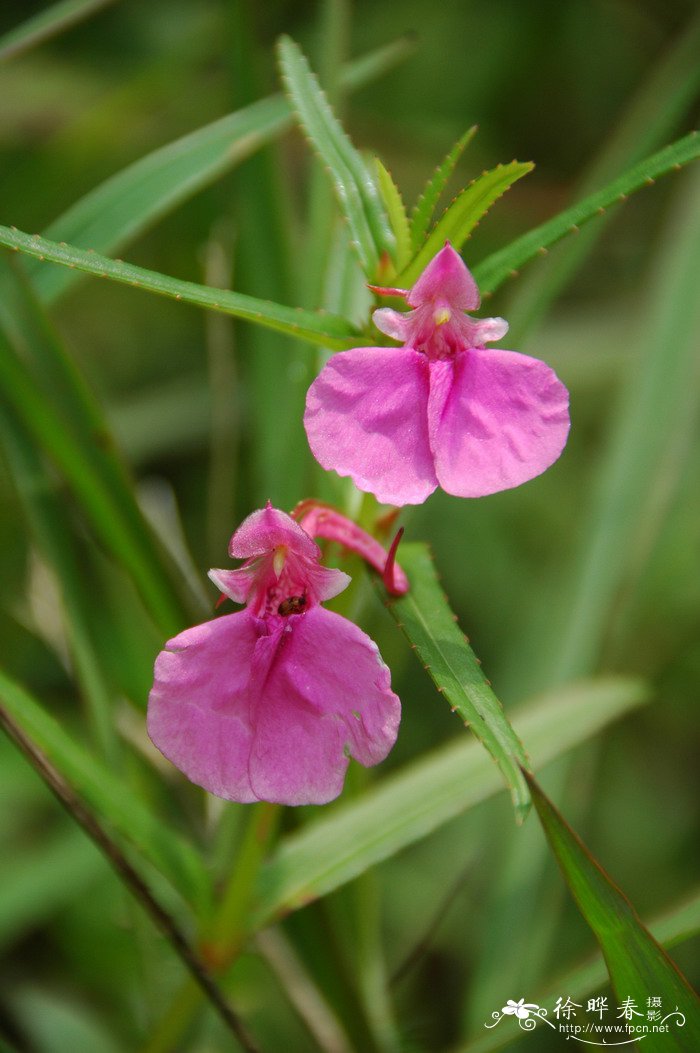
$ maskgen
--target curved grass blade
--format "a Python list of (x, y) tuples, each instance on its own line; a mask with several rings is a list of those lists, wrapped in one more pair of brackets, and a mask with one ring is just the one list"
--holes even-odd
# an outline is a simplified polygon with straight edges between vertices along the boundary
[(506, 717), (501, 704), (495, 694), (466, 638), (456, 624), (455, 617), (440, 586), (429, 549), (423, 544), (411, 544), (401, 548), (401, 562), (410, 582), (410, 591), (403, 596), (385, 601), (388, 609), (406, 636), (440, 692), (493, 756), (510, 790), (518, 822), (522, 822), (528, 812), (530, 800), (521, 769), (530, 767), (522, 745)]
[(159, 871), (191, 906), (199, 910), (208, 910), (210, 905), (210, 885), (205, 866), (194, 847), (165, 825), (124, 782), (117, 777), (93, 754), (89, 753), (68, 734), (51, 715), (21, 687), (0, 671), (0, 714), (3, 707), (25, 736), (40, 749), (77, 795), (85, 799), (101, 819), (110, 823), (119, 834), (135, 847), (141, 856)]
[(628, 195), (646, 185), (651, 185), (661, 176), (672, 170), (676, 170), (700, 156), (700, 136), (694, 131), (637, 164), (599, 191), (518, 238), (502, 249), (497, 251), (473, 268), (473, 274), (483, 295), (495, 292), (507, 277), (516, 276), (519, 268), (568, 234), (577, 232), (580, 226), (606, 211), (613, 204), (626, 200)]
[(647, 1048), (680, 1053), (690, 1053), (700, 1048), (700, 1001), (682, 974), (644, 926), (632, 906), (548, 799), (532, 776), (526, 774), (536, 811), (564, 878), (583, 916), (595, 935), (603, 953), (614, 990), (619, 1000), (632, 999), (637, 1010), (646, 1004), (651, 995), (660, 997), (665, 1012), (671, 1015), (669, 1033), (645, 1043)]
[(359, 331), (344, 319), (334, 315), (291, 308), (243, 294), (214, 288), (178, 279), (77, 248), (70, 245), (53, 242), (36, 235), (29, 235), (14, 228), (0, 226), (0, 244), (42, 260), (56, 263), (194, 305), (232, 315), (306, 341), (336, 350), (357, 346)]
[(425, 242), (409, 265), (395, 280), (403, 287), (410, 287), (447, 240), (458, 251), (494, 202), (500, 197), (518, 180), (530, 172), (534, 166), (531, 162), (523, 163), (514, 161), (484, 173), (465, 188), (445, 211)]
[[(257, 903), (252, 920), (253, 928), (262, 928), (273, 919), (294, 910), (343, 885), (368, 869), (421, 839), (472, 806), (498, 793), (503, 783), (490, 758), (476, 741), (461, 739), (422, 758), (368, 791), (360, 799), (334, 808), (330, 813), (283, 839), (261, 874)], [(516, 723), (538, 767), (591, 737), (609, 723), (648, 700), (648, 693), (642, 681), (618, 676), (561, 687), (517, 712)]]
[(375, 182), (360, 154), (355, 148), (332, 111), (324, 94), (303, 53), (290, 37), (282, 37), (277, 45), (283, 79), (293, 107), (310, 141), (328, 170), (341, 210), (348, 222), (352, 240), (366, 274), (372, 279), (384, 252), (394, 256), (395, 241)]
[(399, 190), (390, 173), (379, 158), (375, 158), (379, 187), (396, 241), (396, 269), (404, 268), (410, 258), (411, 250), (409, 223), (405, 207)]
[(114, 2), (114, 0), (61, 0), (45, 10), (41, 11), (18, 26), (4, 34), (0, 39), (0, 61), (12, 58), (59, 34), (71, 26), (89, 17), (94, 13)]
[(477, 129), (475, 124), (459, 138), (445, 158), (435, 170), (424, 189), (412, 212), (410, 224), (410, 232), (412, 248), (415, 253), (419, 250), (427, 234), (437, 204), (457, 163), (466, 147), (475, 136)]
[[(557, 997), (564, 991), (575, 1001), (579, 996), (583, 999), (609, 984), (609, 978), (602, 956), (598, 953), (594, 958), (586, 961), (559, 976), (539, 992), (528, 992), (528, 996), (538, 1005), (554, 1004)], [(700, 935), (700, 892), (696, 892), (693, 897), (668, 910), (650, 922), (648, 928), (654, 939), (666, 949), (679, 945)], [(513, 1033), (502, 1029), (494, 1028), (459, 1048), (455, 1053), (493, 1053), (512, 1044), (514, 1040)]]

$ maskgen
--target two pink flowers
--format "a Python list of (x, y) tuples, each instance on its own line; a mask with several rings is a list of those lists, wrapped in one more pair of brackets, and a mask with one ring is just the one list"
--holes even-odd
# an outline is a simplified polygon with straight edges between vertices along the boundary
[[(250, 515), (230, 540), (229, 555), (246, 561), (236, 570), (211, 570), (210, 577), (222, 592), (246, 609), (189, 629), (168, 642), (156, 661), (154, 685), (149, 698), (148, 729), (154, 744), (194, 782), (222, 798), (245, 802), (263, 799), (288, 804), (324, 803), (339, 795), (350, 756), (367, 767), (384, 759), (396, 741), (401, 707), (375, 643), (350, 621), (320, 606), (343, 590), (350, 579), (341, 571), (322, 567), (314, 536), (329, 537), (358, 552), (384, 574), (393, 592), (406, 592), (409, 583), (376, 541), (339, 514), (312, 503), (298, 521), (269, 506)], [(569, 429), (567, 391), (547, 365), (525, 355), (484, 347), (507, 333), (503, 319), (471, 319), (465, 312), (479, 308), (478, 287), (458, 254), (448, 245), (431, 261), (411, 290), (379, 290), (406, 298), (410, 312), (381, 309), (373, 313), (376, 326), (403, 346), (356, 348), (333, 356), (310, 387), (304, 421), (311, 449), (322, 466), (352, 478), (359, 489), (371, 492), (382, 502), (400, 505), (423, 502), (438, 486), (457, 496), (476, 497), (517, 486), (546, 470), (561, 454)]]

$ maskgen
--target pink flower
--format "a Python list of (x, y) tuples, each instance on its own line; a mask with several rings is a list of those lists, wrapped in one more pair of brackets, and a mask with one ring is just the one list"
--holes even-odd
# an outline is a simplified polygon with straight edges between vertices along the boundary
[(386, 308), (375, 311), (374, 322), (383, 333), (402, 342), (403, 347), (361, 347), (334, 355), (308, 390), (304, 423), (311, 448), (320, 465), (352, 478), (359, 489), (373, 493), (380, 501), (399, 505), (421, 503), (440, 485), (446, 492), (463, 497), (479, 497), (516, 486), (540, 474), (560, 456), (569, 431), (568, 393), (551, 369), (541, 361), (512, 351), (485, 348), (484, 344), (503, 338), (508, 328), (503, 318), (473, 319), (464, 314), (480, 307), (478, 288), (460, 256), (446, 243), (410, 290), (376, 290), (405, 297), (412, 310), (401, 312)]
[(350, 755), (367, 767), (384, 759), (396, 740), (401, 704), (390, 688), (390, 674), (372, 640), (351, 622), (319, 605), (342, 591), (351, 579), (341, 571), (321, 567), (319, 546), (291, 517), (269, 506), (250, 515), (231, 538), (229, 555), (246, 560), (238, 570), (210, 570), (208, 574), (221, 591), (247, 608), (184, 631), (166, 644), (156, 661), (154, 685), (149, 696), (148, 729), (153, 743), (191, 780), (219, 797), (242, 802), (265, 800), (293, 805), (327, 803), (341, 792)]

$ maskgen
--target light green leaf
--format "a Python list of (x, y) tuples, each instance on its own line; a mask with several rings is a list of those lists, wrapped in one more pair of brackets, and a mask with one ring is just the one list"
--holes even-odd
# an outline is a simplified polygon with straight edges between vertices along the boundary
[(210, 900), (210, 885), (204, 864), (194, 847), (164, 824), (127, 785), (77, 742), (21, 687), (0, 671), (0, 718), (4, 709), (25, 734), (46, 756), (79, 796), (83, 797), (95, 811), (100, 820), (108, 822), (122, 837), (136, 847), (141, 857), (154, 866), (191, 905), (200, 910), (208, 909)]
[(396, 266), (398, 270), (404, 267), (410, 258), (411, 246), (408, 216), (400, 192), (390, 173), (379, 158), (374, 158), (378, 175), (378, 184), (382, 197), (396, 241)]
[(401, 548), (401, 563), (408, 576), (411, 588), (406, 595), (387, 601), (387, 607), (406, 636), (440, 692), (492, 755), (510, 789), (518, 821), (522, 822), (529, 808), (529, 796), (520, 767), (529, 767), (529, 762), (524, 751), (466, 638), (456, 623), (455, 618), (439, 583), (429, 549), (425, 544), (411, 544)]
[(321, 346), (338, 350), (358, 346), (358, 331), (344, 319), (334, 315), (291, 308), (241, 294), (184, 281), (68, 245), (54, 242), (10, 228), (0, 226), (0, 244), (39, 259), (56, 263), (184, 302), (232, 315)]
[(442, 162), (436, 169), (426, 185), (412, 213), (410, 227), (411, 242), (414, 253), (419, 250), (427, 234), (437, 204), (458, 161), (466, 147), (470, 143), (477, 131), (476, 124), (460, 137)]
[(592, 930), (603, 952), (613, 987), (619, 1000), (632, 999), (638, 1009), (645, 1006), (649, 995), (659, 996), (665, 1012), (679, 1011), (685, 1020), (681, 1023), (680, 1018), (671, 1019), (670, 1033), (650, 1038), (644, 1043), (647, 1049), (692, 1053), (700, 1048), (700, 1001), (676, 966), (644, 926), (632, 906), (554, 807), (533, 778), (528, 774), (527, 778), (538, 816), (565, 880), (583, 916)]
[[(598, 954), (593, 958), (584, 962), (561, 975), (540, 992), (527, 992), (526, 999), (541, 1005), (553, 1004), (558, 996), (565, 992), (575, 1001), (579, 1001), (604, 987), (609, 981), (603, 957)], [(700, 891), (694, 896), (649, 922), (649, 930), (654, 938), (665, 948), (676, 946), (700, 935)], [(504, 1027), (488, 1030), (463, 1046), (455, 1053), (492, 1053), (508, 1046), (516, 1040), (518, 1033)]]
[(700, 154), (700, 135), (695, 131), (635, 165), (604, 188), (510, 243), (473, 268), (473, 273), (482, 294), (493, 293), (507, 277), (515, 275), (520, 267), (568, 234), (577, 232), (580, 226), (606, 211), (611, 206), (645, 185), (652, 185), (657, 178), (697, 158)]
[[(256, 928), (343, 885), (368, 869), (421, 839), (472, 806), (494, 795), (502, 786), (502, 779), (485, 751), (476, 741), (462, 738), (411, 764), (406, 770), (390, 776), (355, 801), (338, 805), (299, 832), (285, 837), (262, 872), (252, 925)], [(647, 692), (641, 681), (623, 678), (608, 678), (571, 685), (541, 698), (515, 713), (515, 722), (538, 767), (597, 733), (604, 726), (647, 700)]]
[[(109, 178), (83, 197), (49, 225), (43, 233), (49, 239), (112, 256), (161, 218), (272, 140), (292, 124), (291, 110), (285, 97), (278, 95), (261, 100), (211, 123), (150, 153)], [(347, 64), (340, 72), (339, 80), (342, 87), (353, 90), (376, 78), (405, 57), (411, 48), (407, 40), (399, 40)], [(40, 299), (50, 304), (75, 283), (81, 273), (76, 270), (45, 268), (33, 260), (28, 269)]]
[(431, 260), (448, 240), (458, 252), (466, 240), (493, 203), (517, 181), (533, 169), (533, 164), (514, 161), (484, 173), (461, 192), (443, 214), (425, 242), (409, 265), (395, 280), (403, 287), (410, 287)]
[(280, 64), (286, 88), (299, 120), (314, 148), (327, 168), (334, 187), (340, 208), (348, 222), (352, 243), (357, 251), (365, 273), (372, 279), (384, 253), (395, 254), (395, 241), (376, 184), (363, 159), (353, 145), (335, 116), (305, 57), (297, 45), (288, 37), (281, 37), (278, 46)]
[(111, 4), (115, 0), (62, 0), (43, 10), (0, 37), (0, 61), (6, 60), (20, 54), (60, 33), (71, 26), (87, 18), (98, 10)]

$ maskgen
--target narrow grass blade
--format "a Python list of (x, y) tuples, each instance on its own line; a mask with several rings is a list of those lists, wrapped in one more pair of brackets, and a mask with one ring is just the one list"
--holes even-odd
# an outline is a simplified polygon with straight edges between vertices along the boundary
[(395, 254), (395, 241), (374, 178), (333, 113), (305, 57), (295, 43), (288, 37), (282, 37), (278, 46), (282, 74), (291, 102), (308, 137), (329, 172), (341, 210), (347, 219), (354, 245), (366, 274), (373, 278), (384, 253)]
[(45, 261), (49, 261), (181, 301), (232, 315), (321, 346), (339, 350), (357, 345), (358, 331), (343, 318), (320, 312), (304, 311), (272, 303), (239, 293), (215, 289), (191, 282), (181, 280), (72, 246), (53, 242), (36, 235), (29, 235), (15, 229), (0, 226), (0, 244)]
[[(584, 999), (610, 982), (602, 955), (598, 954), (594, 958), (584, 962), (561, 975), (539, 992), (528, 992), (527, 997), (539, 1005), (553, 1005), (559, 995), (564, 991), (576, 1002)], [(696, 892), (694, 896), (651, 921), (648, 927), (653, 938), (666, 949), (672, 948), (700, 935), (700, 892)], [(518, 1034), (510, 1030), (494, 1028), (463, 1045), (454, 1053), (493, 1053), (512, 1044)]]
[(406, 266), (411, 254), (411, 245), (409, 225), (407, 214), (400, 192), (390, 173), (380, 160), (376, 157), (375, 162), (377, 168), (379, 189), (386, 209), (396, 242), (396, 268), (399, 270)]
[(431, 260), (448, 240), (457, 252), (494, 202), (500, 198), (516, 181), (533, 170), (534, 164), (513, 161), (485, 173), (466, 187), (445, 211), (422, 246), (404, 271), (398, 275), (396, 281), (399, 286), (410, 287)]
[(411, 544), (401, 548), (401, 561), (410, 581), (410, 590), (405, 596), (387, 601), (387, 607), (406, 636), (440, 692), (493, 756), (511, 792), (517, 820), (521, 823), (528, 811), (530, 802), (520, 767), (530, 767), (523, 749), (467, 640), (455, 622), (455, 617), (440, 586), (429, 549), (424, 544)]
[[(262, 871), (252, 925), (257, 929), (274, 919), (336, 889), (378, 863), (423, 838), (470, 807), (494, 795), (502, 786), (502, 779), (485, 751), (474, 740), (462, 740), (437, 750), (398, 773), (387, 778), (356, 801), (340, 805), (296, 834), (287, 835)], [(538, 767), (596, 734), (604, 726), (648, 700), (646, 688), (640, 681), (623, 678), (609, 678), (572, 685), (542, 697), (517, 713), (515, 722)]]
[(77, 742), (21, 687), (0, 671), (0, 704), (31, 742), (37, 746), (79, 796), (87, 801), (101, 819), (109, 823), (123, 838), (136, 847), (140, 855), (159, 871), (191, 906), (208, 910), (210, 894), (209, 880), (203, 862), (194, 848), (162, 822), (127, 785)]
[(0, 37), (0, 61), (14, 57), (59, 34), (74, 24), (86, 19), (99, 10), (114, 2), (114, 0), (61, 0), (40, 12)]
[(629, 901), (615, 885), (554, 807), (533, 778), (528, 775), (527, 779), (540, 821), (567, 884), (582, 914), (592, 930), (603, 952), (614, 990), (620, 1002), (631, 998), (637, 1010), (645, 1006), (650, 995), (659, 996), (666, 1013), (679, 1012), (680, 1016), (672, 1018), (670, 1032), (647, 1042), (647, 1048), (690, 1053), (700, 1048), (700, 1001), (678, 969), (644, 926)]
[(462, 154), (476, 134), (477, 126), (473, 126), (459, 138), (445, 158), (437, 168), (426, 185), (412, 213), (410, 224), (411, 245), (414, 252), (419, 250), (427, 234), (437, 204)]
[(472, 270), (482, 295), (495, 292), (506, 278), (516, 274), (519, 268), (568, 234), (577, 233), (581, 225), (602, 214), (615, 203), (625, 200), (628, 195), (644, 186), (653, 184), (655, 180), (672, 170), (676, 170), (700, 156), (700, 136), (695, 131), (635, 165), (604, 188), (513, 241), (507, 246), (488, 257)]

